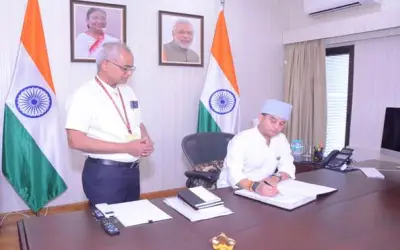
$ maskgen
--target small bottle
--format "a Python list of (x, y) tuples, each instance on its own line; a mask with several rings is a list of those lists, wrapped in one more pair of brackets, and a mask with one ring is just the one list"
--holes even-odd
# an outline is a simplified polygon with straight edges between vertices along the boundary
[(293, 155), (301, 155), (302, 149), (302, 145), (301, 140), (297, 139), (295, 140), (293, 140), (292, 147), (292, 151)]

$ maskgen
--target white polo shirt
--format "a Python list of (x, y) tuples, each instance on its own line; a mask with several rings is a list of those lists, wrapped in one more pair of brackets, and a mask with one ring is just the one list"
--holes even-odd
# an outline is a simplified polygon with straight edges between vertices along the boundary
[(259, 181), (264, 178), (271, 176), (278, 167), (278, 171), (286, 172), (293, 180), (295, 177), (295, 169), (293, 156), (291, 154), (290, 145), (285, 135), (281, 133), (274, 137), (270, 141), (270, 145), (267, 145), (266, 140), (260, 132), (257, 127), (255, 127), (238, 133), (228, 144), (227, 153), (221, 173), (217, 182), (217, 187), (220, 188), (230, 186), (234, 187), (243, 179), (248, 179), (254, 181)]
[[(120, 143), (126, 143), (133, 139), (139, 139), (141, 136), (140, 126), (141, 120), (140, 110), (137, 98), (132, 89), (127, 84), (119, 85), (115, 88), (113, 88), (98, 78), (113, 99), (115, 103), (120, 111), (124, 121), (121, 118), (112, 101), (95, 79), (91, 80), (79, 88), (70, 98), (67, 103), (67, 112), (66, 129), (70, 129), (82, 131), (89, 137), (109, 142)], [(132, 162), (139, 159), (129, 154), (97, 154), (82, 152), (87, 156), (94, 158), (106, 159), (124, 162)], [(118, 93), (118, 88), (122, 96), (133, 135), (130, 136), (125, 123), (125, 117), (121, 100)], [(136, 102), (138, 107), (131, 106), (132, 102)]]

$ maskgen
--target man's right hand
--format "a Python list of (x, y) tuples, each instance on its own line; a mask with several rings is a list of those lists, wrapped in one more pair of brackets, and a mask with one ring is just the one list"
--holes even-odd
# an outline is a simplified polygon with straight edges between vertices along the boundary
[(263, 196), (274, 196), (278, 194), (279, 192), (277, 188), (264, 183), (265, 182), (261, 182), (256, 189), (255, 192)]
[(143, 155), (149, 153), (147, 152), (152, 152), (153, 148), (153, 144), (146, 143), (146, 140), (144, 139), (137, 139), (139, 140), (134, 140), (130, 142), (127, 143), (128, 153), (136, 157), (140, 157)]

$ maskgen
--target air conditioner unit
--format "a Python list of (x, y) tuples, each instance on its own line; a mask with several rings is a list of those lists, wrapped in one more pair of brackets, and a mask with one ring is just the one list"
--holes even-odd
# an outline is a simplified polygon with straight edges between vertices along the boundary
[(359, 6), (373, 5), (380, 4), (382, 0), (303, 0), (303, 6), (304, 10), (308, 15), (313, 16), (319, 15), (331, 12), (337, 11), (354, 7)]

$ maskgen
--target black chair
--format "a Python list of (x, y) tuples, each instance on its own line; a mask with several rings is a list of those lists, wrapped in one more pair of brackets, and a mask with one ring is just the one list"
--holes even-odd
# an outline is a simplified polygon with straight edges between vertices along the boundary
[[(183, 138), (182, 143), (182, 148), (185, 155), (194, 170), (190, 171), (186, 171), (184, 175), (188, 178), (186, 184), (187, 188), (198, 186), (203, 186), (209, 189), (215, 188), (220, 172), (220, 168), (222, 168), (222, 164), (227, 152), (227, 145), (234, 135), (232, 134), (220, 132), (205, 132), (203, 133), (198, 133), (189, 135)], [(198, 166), (203, 164), (205, 165), (210, 164), (210, 167), (202, 168)], [(216, 167), (217, 164), (221, 167)], [(207, 168), (207, 171), (203, 170)]]

